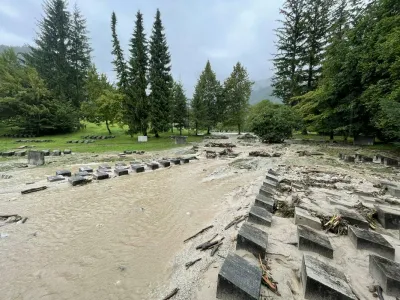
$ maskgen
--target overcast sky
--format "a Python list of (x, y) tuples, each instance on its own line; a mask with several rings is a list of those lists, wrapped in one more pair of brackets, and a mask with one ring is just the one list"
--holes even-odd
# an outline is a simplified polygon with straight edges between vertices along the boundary
[[(222, 81), (229, 75), (235, 63), (239, 61), (246, 67), (252, 80), (262, 80), (272, 76), (272, 65), (270, 60), (274, 50), (274, 43), (275, 37), (273, 29), (277, 27), (276, 21), (279, 17), (279, 8), (284, 0), (123, 0), (75, 0), (86, 18), (92, 45), (94, 62), (100, 71), (107, 74), (112, 81), (115, 77), (112, 64), (110, 19), (112, 11), (116, 12), (118, 23), (118, 32), (121, 44), (126, 53), (131, 35), (133, 31), (136, 11), (140, 10), (144, 15), (146, 33), (149, 38), (157, 7), (160, 9), (172, 58), (172, 72), (175, 79), (182, 81), (189, 97), (192, 95), (195, 84), (208, 58), (218, 78)], [(41, 19), (42, 13), (41, 0), (0, 0), (0, 44), (15, 45), (31, 44), (36, 33), (36, 22)], [(68, 4), (72, 7), (75, 1), (70, 0)]]

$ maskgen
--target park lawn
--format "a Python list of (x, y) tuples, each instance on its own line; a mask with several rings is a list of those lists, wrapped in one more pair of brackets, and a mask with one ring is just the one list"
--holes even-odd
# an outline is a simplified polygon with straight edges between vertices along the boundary
[[(109, 135), (105, 125), (103, 124), (99, 126), (92, 123), (86, 123), (86, 128), (73, 133), (60, 135), (44, 136), (32, 138), (10, 138), (0, 137), (0, 151), (15, 150), (20, 146), (24, 145), (29, 146), (34, 146), (34, 150), (60, 150), (69, 149), (74, 152), (87, 153), (122, 152), (125, 150), (135, 150), (152, 151), (169, 149), (181, 146), (175, 144), (174, 140), (169, 137), (172, 135), (179, 135), (179, 131), (175, 130), (173, 133), (167, 132), (160, 135), (160, 138), (156, 138), (150, 133), (147, 143), (139, 143), (136, 135), (132, 138), (124, 132), (127, 130), (114, 125), (110, 128), (115, 138), (113, 139), (97, 140), (93, 143), (85, 144), (87, 143), (67, 143), (67, 141), (74, 140), (83, 140), (83, 136), (93, 135), (94, 136), (105, 136)], [(52, 140), (52, 142), (30, 143), (15, 143), (19, 140)], [(198, 142), (202, 140), (201, 136), (189, 135), (188, 142)], [(188, 132), (186, 130), (181, 134), (188, 135)]]

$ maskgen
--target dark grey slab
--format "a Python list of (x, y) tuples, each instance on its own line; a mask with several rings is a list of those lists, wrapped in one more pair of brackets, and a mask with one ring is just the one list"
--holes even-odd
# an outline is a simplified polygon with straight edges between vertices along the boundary
[(42, 150), (42, 152), (43, 152), (45, 156), (49, 156), (50, 154), (50, 150)]
[(190, 160), (187, 158), (182, 158), (181, 161), (184, 165), (185, 164), (189, 163)]
[(58, 170), (57, 172), (56, 170), (56, 175), (61, 175), (65, 177), (71, 177), (71, 171), (67, 170)]
[(351, 226), (349, 226), (348, 234), (350, 239), (357, 249), (362, 249), (371, 251), (389, 259), (394, 260), (395, 254), (395, 249), (382, 235), (375, 232), (358, 228)]
[(131, 150), (126, 150), (125, 149), (124, 154), (128, 154), (129, 155), (133, 153)]
[(274, 212), (276, 207), (274, 198), (268, 197), (267, 197), (261, 194), (258, 194), (256, 197), (255, 202), (255, 206), (259, 206), (264, 208), (271, 213), (273, 213)]
[(15, 155), (15, 151), (4, 151), (6, 152), (2, 152), (2, 156), (5, 157), (14, 156)]
[(52, 156), (61, 156), (61, 151), (59, 150), (53, 150), (51, 153)]
[(258, 228), (253, 226), (246, 221), (241, 227), (238, 233), (237, 238), (237, 242), (236, 249), (238, 250), (243, 249), (253, 254), (257, 257), (265, 258), (268, 239), (267, 233)]
[(127, 164), (123, 162), (119, 162), (115, 164), (115, 167), (126, 167), (127, 165)]
[(344, 274), (337, 269), (313, 257), (304, 254), (301, 269), (301, 279), (303, 287), (303, 295), (305, 299), (317, 300), (321, 300), (325, 299), (330, 300), (356, 300), (356, 298), (352, 292)]
[(400, 264), (396, 262), (387, 259), (376, 255), (369, 255), (369, 272), (373, 279), (377, 281), (387, 295), (396, 297), (400, 297)]
[(276, 176), (272, 174), (271, 174), (268, 172), (265, 179), (273, 182), (279, 183), (279, 180), (278, 176)]
[(265, 181), (264, 179), (263, 186), (271, 189), (275, 189), (279, 188), (279, 184), (278, 182), (267, 179)]
[(40, 151), (29, 151), (28, 154), (28, 164), (35, 165), (44, 165), (45, 161), (44, 153)]
[(145, 172), (145, 167), (143, 165), (137, 164), (133, 164), (135, 165), (131, 165), (132, 170), (133, 170), (137, 173)]
[(384, 165), (389, 166), (398, 166), (399, 164), (398, 160), (389, 158), (387, 157), (385, 157), (383, 161)]
[(253, 205), (249, 213), (248, 220), (248, 222), (266, 226), (270, 227), (272, 222), (272, 214), (264, 208), (263, 208), (259, 206)]
[(344, 219), (351, 225), (354, 225), (360, 228), (367, 229), (369, 229), (369, 224), (365, 219), (364, 217), (363, 217), (359, 214), (355, 212), (344, 209), (338, 208), (337, 207), (337, 211), (342, 217)]
[(128, 169), (124, 168), (116, 168), (114, 171), (114, 172), (117, 176), (128, 175), (129, 173)]
[(26, 150), (19, 150), (21, 151), (17, 151), (15, 152), (15, 156), (26, 156), (27, 152)]
[(158, 162), (160, 163), (159, 164), (163, 166), (164, 167), (169, 167), (171, 163), (171, 162), (166, 160), (162, 160)]
[(179, 159), (173, 159), (169, 160), (174, 164), (177, 165), (181, 164), (181, 160)]
[(93, 175), (93, 178), (96, 180), (104, 180), (110, 178), (109, 174), (104, 172), (100, 172), (98, 171), (97, 173)]
[(259, 194), (260, 194), (264, 196), (271, 197), (275, 194), (274, 193), (270, 188), (263, 185), (260, 187)]
[(317, 230), (321, 230), (321, 222), (319, 218), (313, 216), (306, 210), (299, 207), (295, 207), (295, 225), (305, 225)]
[(317, 253), (328, 258), (333, 258), (333, 249), (329, 240), (328, 237), (315, 231), (309, 227), (301, 225), (298, 225), (297, 229), (298, 237), (298, 250), (309, 251)]
[(83, 166), (79, 168), (80, 173), (81, 172), (84, 172), (93, 173), (93, 168), (87, 166)]
[(78, 176), (82, 176), (83, 177), (91, 175), (92, 174), (86, 171), (80, 171), (82, 172), (78, 172), (73, 175)]
[(51, 176), (47, 177), (47, 180), (50, 182), (62, 181), (66, 178), (65, 177), (61, 175), (57, 175), (55, 176)]
[(218, 274), (217, 293), (216, 298), (229, 300), (233, 299), (244, 300), (258, 300), (260, 293), (262, 272), (261, 268), (255, 265), (250, 264), (247, 260), (233, 253), (229, 253), (224, 262)]
[(70, 185), (75, 186), (85, 184), (88, 182), (84, 177), (80, 176), (73, 176), (68, 179), (68, 181), (72, 184)]
[(377, 212), (379, 222), (380, 222), (382, 226), (386, 229), (400, 229), (400, 209), (398, 210), (388, 207), (376, 205), (374, 205), (375, 208)]
[(64, 155), (67, 155), (72, 153), (73, 152), (69, 149), (65, 149), (63, 152)]
[(356, 157), (352, 156), (345, 155), (344, 157), (344, 161), (347, 162), (355, 162), (355, 158)]
[(155, 170), (159, 168), (159, 164), (157, 163), (148, 163), (147, 165), (151, 170)]

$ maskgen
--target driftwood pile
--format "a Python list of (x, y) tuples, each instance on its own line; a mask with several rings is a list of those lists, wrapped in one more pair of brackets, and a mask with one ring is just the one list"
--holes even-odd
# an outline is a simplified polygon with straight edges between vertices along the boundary
[(13, 215), (0, 215), (0, 227), (7, 225), (7, 224), (16, 223), (20, 221), (23, 225), (28, 219), (27, 217), (23, 218), (22, 216), (15, 214), (11, 214)]
[(236, 145), (231, 143), (222, 143), (210, 142), (205, 145), (205, 147), (214, 147), (227, 148), (231, 148), (236, 147)]
[(216, 139), (214, 140), (221, 139), (229, 139), (229, 137), (224, 135), (211, 135), (209, 136), (205, 136), (204, 139)]

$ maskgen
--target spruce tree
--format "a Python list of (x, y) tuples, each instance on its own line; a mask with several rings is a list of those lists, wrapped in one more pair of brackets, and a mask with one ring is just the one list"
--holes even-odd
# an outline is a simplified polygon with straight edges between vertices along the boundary
[(181, 82), (174, 82), (173, 88), (172, 109), (171, 108), (173, 118), (173, 122), (179, 130), (180, 131), (180, 135), (182, 135), (182, 129), (185, 125), (187, 120), (187, 99), (184, 92), (183, 86)]
[(149, 113), (148, 115), (149, 108), (148, 97), (146, 91), (148, 85), (146, 76), (148, 67), (148, 54), (146, 37), (144, 32), (143, 19), (143, 15), (138, 11), (136, 16), (136, 20), (134, 32), (130, 42), (130, 57), (128, 69), (129, 95), (127, 100), (129, 101), (129, 106), (132, 113), (132, 120), (136, 127), (136, 131), (141, 132), (145, 137), (147, 134), (148, 123)]
[(114, 56), (114, 60), (112, 62), (114, 65), (114, 71), (116, 72), (118, 81), (117, 85), (121, 92), (126, 92), (127, 86), (127, 77), (126, 64), (125, 62), (122, 48), (121, 48), (117, 33), (116, 31), (117, 19), (115, 12), (114, 13), (113, 11), (111, 20), (112, 40), (112, 46), (113, 50), (112, 51), (112, 55)]
[(284, 103), (289, 104), (292, 97), (300, 95), (303, 93), (303, 73), (302, 75), (303, 64), (301, 57), (304, 50), (304, 42), (306, 38), (305, 33), (305, 26), (306, 28), (304, 7), (305, 5), (305, 0), (286, 0), (280, 12), (283, 15), (282, 26), (276, 30), (278, 40), (277, 43), (277, 53), (274, 59), (275, 74), (272, 80), (273, 94), (274, 95), (282, 99)]
[(202, 74), (198, 80), (196, 85), (195, 87), (195, 91), (193, 97), (193, 98), (190, 103), (191, 105), (191, 118), (194, 124), (195, 130), (195, 134), (198, 135), (198, 131), (204, 127), (205, 122), (207, 114), (207, 111), (204, 99), (205, 79), (205, 78)]
[(248, 109), (249, 105), (249, 100), (251, 93), (251, 88), (254, 83), (250, 80), (246, 69), (238, 62), (234, 67), (230, 77), (226, 79), (224, 86), (225, 92), (224, 92), (226, 103), (226, 112), (227, 118), (226, 123), (230, 125), (238, 125), (238, 133), (240, 134), (244, 124)]
[(157, 11), (151, 37), (150, 44), (149, 82), (151, 91), (150, 96), (150, 119), (152, 127), (156, 137), (159, 137), (159, 133), (167, 128), (170, 114), (169, 111), (172, 88), (172, 77), (170, 73), (171, 69), (171, 60), (161, 19), (161, 15), (159, 9)]

